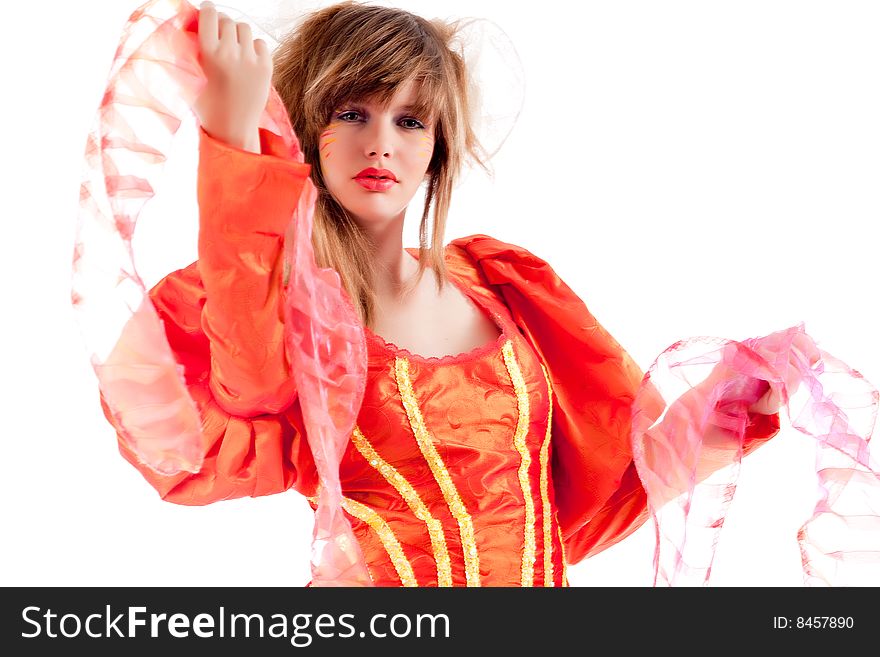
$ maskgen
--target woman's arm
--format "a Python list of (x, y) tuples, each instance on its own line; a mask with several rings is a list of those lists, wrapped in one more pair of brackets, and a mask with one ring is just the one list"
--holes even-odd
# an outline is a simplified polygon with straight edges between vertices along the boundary
[(194, 108), (201, 124), (198, 181), (198, 197), (200, 217), (198, 270), (206, 293), (201, 325), (211, 344), (210, 388), (218, 404), (229, 413), (247, 417), (280, 411), (291, 403), (294, 391), (284, 342), (282, 285), (283, 237), (309, 174), (309, 166), (293, 160), (283, 141), (266, 130), (257, 130), (268, 99), (273, 68), (271, 55), (264, 41), (253, 39), (249, 25), (235, 22), (206, 1), (199, 7), (199, 60), (207, 80)]
[[(194, 108), (201, 122), (198, 171), (199, 233), (199, 260), (185, 269), (172, 273), (150, 291), (151, 308), (137, 313), (125, 328), (116, 348), (135, 365), (131, 379), (114, 382), (127, 387), (134, 406), (111, 411), (102, 394), (105, 413), (120, 434), (120, 450), (167, 499), (186, 504), (202, 504), (219, 499), (279, 492), (302, 480), (299, 462), (311, 456), (305, 444), (285, 341), (282, 272), (283, 236), (299, 200), (310, 169), (295, 158), (293, 149), (273, 134), (257, 129), (267, 102), (272, 65), (266, 44), (251, 38), (248, 26), (236, 24), (206, 3), (199, 15), (199, 59), (207, 80)], [(153, 471), (163, 443), (182, 435), (170, 414), (191, 402), (197, 409), (199, 425), (184, 427), (201, 438), (202, 466), (198, 474), (163, 475)], [(155, 308), (177, 366), (183, 373), (186, 390), (180, 390), (175, 368), (165, 368), (176, 381), (157, 387), (150, 371), (137, 367), (142, 326)], [(155, 438), (158, 456), (139, 450)]]
[[(649, 517), (646, 492), (639, 478), (634, 462), (631, 462), (621, 478), (619, 487), (591, 519), (575, 531), (565, 535), (565, 548), (568, 563), (575, 564), (616, 544), (639, 529)], [(728, 430), (715, 427), (703, 438), (713, 446), (703, 453), (696, 477), (704, 478), (721, 467), (730, 463), (730, 453), (725, 451), (732, 446), (732, 436)], [(743, 440), (743, 454), (747, 455), (774, 437), (780, 429), (778, 413), (769, 415), (749, 412), (749, 422)], [(680, 491), (669, 491), (666, 497), (668, 502)]]
[[(555, 500), (568, 562), (574, 564), (613, 545), (635, 531), (648, 517), (647, 498), (634, 464), (631, 445), (632, 407), (645, 374), (618, 342), (601, 325), (574, 291), (556, 274), (548, 263), (521, 247), (499, 241), (487, 235), (473, 235), (453, 241), (452, 245), (461, 249), (463, 255), (478, 264), (481, 279), (493, 285), (504, 300), (518, 326), (548, 369), (554, 392), (552, 469)], [(779, 416), (750, 413), (744, 435), (744, 451), (749, 452), (779, 432)], [(667, 405), (659, 394), (648, 396), (644, 408), (653, 422)]]
[(211, 344), (210, 388), (218, 404), (229, 413), (245, 417), (279, 412), (290, 404), (295, 394), (284, 338), (282, 269), (283, 265), (283, 238), (309, 173), (309, 166), (284, 158), (284, 146), (279, 138), (266, 131), (260, 131), (262, 155), (252, 154), (220, 142), (201, 131), (198, 192), (200, 218), (198, 271), (205, 293), (200, 325)]
[[(308, 174), (307, 166), (285, 158), (285, 144), (269, 132), (261, 132), (262, 156), (223, 144), (202, 131), (198, 175), (200, 222), (199, 261), (162, 279), (149, 293), (176, 361), (183, 369), (187, 392), (197, 406), (201, 422), (203, 464), (199, 472), (168, 476), (156, 473), (120, 438), (120, 451), (168, 501), (184, 504), (204, 504), (223, 499), (280, 492), (302, 481), (301, 469), (315, 469), (305, 439), (284, 339), (282, 269), (283, 235)], [(122, 437), (123, 430), (101, 396), (106, 416)], [(123, 334), (121, 341), (135, 339)], [(129, 333), (138, 328), (132, 322)]]
[[(150, 298), (162, 322), (169, 345), (183, 371), (187, 390), (199, 410), (204, 458), (202, 468), (196, 473), (183, 472), (170, 476), (159, 474), (142, 462), (121, 437), (118, 441), (120, 452), (168, 502), (189, 505), (200, 505), (231, 498), (266, 495), (283, 491), (293, 487), (304, 494), (313, 494), (317, 476), (306, 438), (300, 407), (294, 391), (292, 402), (283, 413), (242, 417), (229, 412), (218, 402), (210, 388), (212, 361), (212, 345), (203, 329), (203, 309), (206, 304), (206, 292), (196, 263), (171, 274), (151, 290)], [(102, 397), (102, 407), (109, 422), (120, 432), (120, 427)]]

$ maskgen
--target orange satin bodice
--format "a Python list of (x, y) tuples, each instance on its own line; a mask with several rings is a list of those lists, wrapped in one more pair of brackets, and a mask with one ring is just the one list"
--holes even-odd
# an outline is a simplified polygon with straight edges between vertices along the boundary
[(370, 573), (376, 585), (483, 586), (560, 586), (566, 581), (551, 475), (551, 386), (545, 369), (532, 348), (519, 333), (505, 305), (488, 289), (461, 278), (454, 263), (450, 263), (450, 278), (475, 304), (494, 319), (501, 332), (496, 340), (466, 353), (442, 358), (425, 358), (400, 349), (368, 331), (368, 382), (358, 422), (340, 468), (344, 507), (363, 550)]

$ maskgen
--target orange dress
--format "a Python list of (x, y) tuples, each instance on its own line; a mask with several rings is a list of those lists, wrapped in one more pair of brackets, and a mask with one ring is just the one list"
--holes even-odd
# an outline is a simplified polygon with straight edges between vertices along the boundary
[(451, 250), (447, 263), (452, 281), (497, 323), (501, 335), (495, 340), (468, 353), (438, 358), (419, 357), (386, 342), (367, 330), (369, 359), (366, 392), (352, 440), (340, 466), (344, 510), (350, 515), (373, 580), (378, 585), (439, 585), (560, 586), (565, 580), (561, 541), (550, 469), (552, 389), (543, 364), (518, 331), (506, 306), (483, 284), (464, 256)]
[[(368, 372), (364, 399), (340, 471), (344, 506), (375, 584), (386, 586), (566, 586), (565, 567), (620, 541), (647, 520), (646, 496), (634, 468), (629, 440), (630, 406), (643, 373), (545, 262), (522, 248), (482, 235), (453, 240), (446, 248), (446, 262), (452, 282), (499, 325), (499, 338), (468, 353), (441, 358), (423, 358), (400, 349), (368, 331)], [(122, 440), (119, 449), (167, 501), (194, 506), (242, 496), (266, 495), (293, 489), (313, 499), (319, 485), (283, 340), (282, 236), (309, 168), (284, 159), (279, 143), (270, 133), (262, 132), (263, 155), (244, 153), (201, 134), (199, 171), (200, 238), (199, 261), (165, 278), (149, 292), (201, 415), (205, 458), (200, 472), (163, 476), (140, 463)], [(779, 416), (753, 415), (744, 449), (749, 451), (779, 431)]]

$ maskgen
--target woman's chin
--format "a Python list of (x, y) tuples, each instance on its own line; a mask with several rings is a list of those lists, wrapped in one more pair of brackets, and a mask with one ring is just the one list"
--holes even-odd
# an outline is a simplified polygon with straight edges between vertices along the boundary
[(361, 206), (357, 207), (345, 207), (349, 213), (362, 228), (376, 227), (386, 225), (396, 220), (403, 219), (406, 211), (406, 207), (400, 208), (386, 208), (366, 207)]

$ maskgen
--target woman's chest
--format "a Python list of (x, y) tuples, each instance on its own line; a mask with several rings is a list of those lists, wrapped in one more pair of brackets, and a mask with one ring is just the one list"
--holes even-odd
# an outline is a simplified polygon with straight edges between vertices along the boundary
[(490, 311), (477, 305), (454, 284), (449, 284), (441, 294), (423, 294), (404, 305), (381, 304), (373, 332), (391, 345), (414, 355), (426, 358), (437, 358), (462, 354), (485, 346), (498, 339), (502, 331)]

